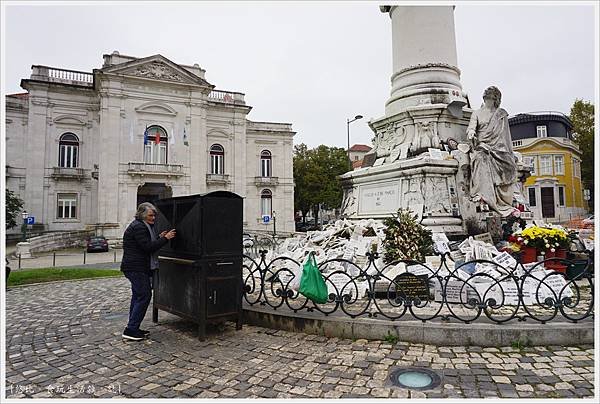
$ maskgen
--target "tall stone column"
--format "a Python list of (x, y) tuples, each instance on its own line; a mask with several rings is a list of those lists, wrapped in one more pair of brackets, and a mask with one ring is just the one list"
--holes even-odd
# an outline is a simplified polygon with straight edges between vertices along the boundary
[(101, 101), (100, 116), (101, 123), (100, 130), (100, 137), (98, 142), (99, 152), (98, 205), (98, 222), (105, 226), (104, 234), (110, 237), (122, 237), (119, 227), (118, 212), (120, 203), (119, 186), (119, 166), (121, 130), (121, 100), (119, 95), (113, 93), (108, 89), (102, 88), (100, 92)]
[(381, 11), (389, 13), (392, 23), (393, 72), (391, 78), (391, 93), (386, 105), (386, 117), (405, 111), (407, 107), (428, 104), (450, 103), (454, 101), (460, 101), (460, 108), (467, 103), (460, 81), (460, 71), (457, 66), (457, 54), (453, 11), (454, 6), (380, 6)]

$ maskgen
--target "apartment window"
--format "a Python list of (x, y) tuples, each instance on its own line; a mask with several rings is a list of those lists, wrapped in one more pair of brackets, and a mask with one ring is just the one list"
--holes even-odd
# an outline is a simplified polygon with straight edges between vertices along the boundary
[(531, 175), (536, 175), (537, 163), (537, 157), (535, 156), (524, 156), (523, 159), (524, 163), (528, 165), (532, 165), (533, 169), (532, 167)]
[(58, 194), (57, 201), (57, 219), (73, 219), (77, 218), (77, 194)]
[(158, 126), (151, 126), (146, 129), (146, 132), (144, 138), (144, 162), (148, 164), (167, 164), (167, 150), (168, 140), (166, 132), (164, 129)]
[(261, 217), (267, 215), (271, 217), (272, 217), (272, 193), (270, 190), (266, 189), (261, 192)]
[(564, 175), (564, 157), (561, 155), (555, 155), (554, 158), (554, 171), (555, 175)]
[(558, 186), (558, 205), (562, 207), (566, 206), (565, 205), (565, 187), (563, 186)]
[(66, 168), (73, 168), (78, 167), (78, 155), (79, 141), (76, 135), (69, 133), (65, 133), (60, 137), (59, 142), (59, 157), (58, 166)]
[(529, 187), (528, 190), (529, 203), (530, 207), (535, 207), (536, 205), (536, 188), (534, 187)]
[(210, 170), (211, 174), (224, 174), (224, 148), (218, 144), (213, 144), (210, 149), (210, 162), (211, 166)]
[(576, 177), (580, 177), (581, 175), (580, 161), (578, 159), (574, 158), (572, 158), (573, 172), (573, 176)]
[(358, 161), (359, 160), (359, 156), (357, 154), (354, 158), (354, 161)]
[(547, 126), (543, 125), (541, 126), (537, 126), (536, 129), (537, 133), (537, 137), (541, 138), (546, 137), (547, 137)]
[(263, 150), (261, 153), (261, 176), (264, 177), (271, 177), (272, 175), (272, 157), (271, 152), (267, 150)]
[(539, 157), (540, 161), (540, 175), (552, 175), (552, 156), (548, 155), (543, 155)]

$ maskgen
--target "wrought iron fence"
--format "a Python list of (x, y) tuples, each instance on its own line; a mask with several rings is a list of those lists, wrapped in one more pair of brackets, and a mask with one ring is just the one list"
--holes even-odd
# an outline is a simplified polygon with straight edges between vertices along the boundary
[[(593, 255), (588, 252), (587, 259), (572, 261), (556, 258), (525, 265), (518, 263), (511, 269), (491, 261), (477, 260), (455, 265), (448, 255), (441, 256), (439, 268), (431, 268), (425, 264), (409, 260), (377, 267), (381, 262), (377, 253), (368, 253), (366, 268), (361, 268), (353, 262), (343, 259), (334, 259), (321, 262), (318, 266), (329, 290), (328, 302), (318, 305), (297, 292), (302, 271), (302, 263), (282, 255), (267, 262), (267, 250), (260, 250), (258, 257), (244, 255), (245, 300), (250, 305), (268, 306), (275, 310), (319, 312), (326, 316), (370, 317), (391, 320), (405, 319), (427, 321), (436, 319), (445, 321), (456, 320), (467, 323), (479, 320), (501, 324), (512, 320), (525, 321), (529, 319), (542, 323), (557, 319), (577, 322), (593, 316), (594, 292)], [(393, 272), (403, 264), (406, 269), (397, 275)], [(546, 269), (559, 265), (564, 271)]]

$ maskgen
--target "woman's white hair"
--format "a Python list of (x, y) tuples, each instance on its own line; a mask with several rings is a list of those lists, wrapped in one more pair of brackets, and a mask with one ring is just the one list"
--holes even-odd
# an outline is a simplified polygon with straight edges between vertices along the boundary
[(143, 202), (145, 203), (141, 203), (137, 208), (137, 211), (135, 215), (135, 219), (141, 220), (145, 220), (150, 210), (152, 210), (155, 214), (156, 212), (156, 207), (152, 204), (148, 202)]

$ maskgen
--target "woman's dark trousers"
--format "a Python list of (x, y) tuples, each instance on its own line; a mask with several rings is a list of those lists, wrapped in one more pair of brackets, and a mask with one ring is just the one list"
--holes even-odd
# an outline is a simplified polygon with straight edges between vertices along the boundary
[(129, 330), (136, 331), (138, 330), (143, 320), (151, 300), (152, 293), (150, 272), (146, 272), (124, 271), (124, 274), (131, 283), (132, 294), (129, 315), (129, 321), (127, 327)]

